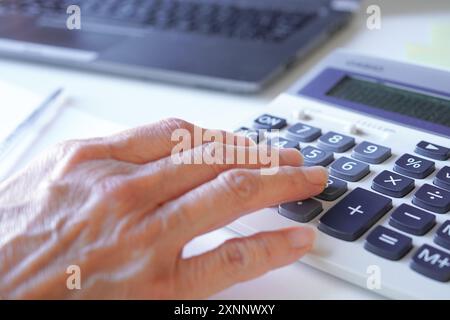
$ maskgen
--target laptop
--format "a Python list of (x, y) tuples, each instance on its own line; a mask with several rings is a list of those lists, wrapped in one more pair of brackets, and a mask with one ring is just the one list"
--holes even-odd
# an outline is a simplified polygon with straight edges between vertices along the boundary
[[(297, 59), (325, 40), (347, 23), (358, 6), (358, 0), (220, 0), (0, 0), (0, 56), (47, 63), (51, 64), (141, 78), (172, 82), (180, 84), (241, 92), (252, 92), (259, 91)], [(76, 11), (67, 10), (72, 5), (77, 5), (80, 10), (79, 20), (81, 29), (68, 29), (67, 21)]]

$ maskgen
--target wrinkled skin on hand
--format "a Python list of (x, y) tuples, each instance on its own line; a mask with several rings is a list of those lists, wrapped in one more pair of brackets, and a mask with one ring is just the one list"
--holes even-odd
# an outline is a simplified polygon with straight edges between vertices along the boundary
[[(195, 237), (224, 226), (247, 213), (282, 202), (307, 198), (323, 191), (327, 181), (327, 172), (322, 168), (302, 168), (302, 157), (298, 151), (286, 149), (280, 151), (279, 169), (275, 175), (261, 175), (262, 164), (175, 164), (170, 155), (174, 146), (171, 135), (175, 129), (182, 128), (193, 132), (194, 125), (178, 119), (169, 119), (158, 123), (133, 129), (108, 137), (61, 143), (38, 158), (26, 169), (0, 185), (0, 297), (15, 299), (32, 298), (43, 299), (88, 298), (105, 299), (164, 299), (205, 298), (236, 283), (257, 277), (272, 269), (294, 262), (311, 249), (315, 237), (311, 229), (299, 227), (262, 233), (247, 237), (229, 240), (214, 250), (194, 257), (182, 258), (182, 251), (185, 245)], [(69, 290), (66, 285), (68, 275), (65, 270), (71, 265), (78, 265), (81, 271), (81, 290)], [(186, 152), (194, 154), (217, 147), (218, 143), (198, 144)], [(244, 148), (246, 153), (258, 152), (258, 147), (247, 141), (245, 145), (231, 145), (226, 148)]]

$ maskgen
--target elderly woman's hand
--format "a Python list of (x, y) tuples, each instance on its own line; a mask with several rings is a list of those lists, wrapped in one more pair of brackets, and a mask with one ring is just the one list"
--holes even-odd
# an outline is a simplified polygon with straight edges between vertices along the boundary
[[(250, 237), (234, 239), (207, 253), (189, 258), (182, 258), (183, 247), (195, 237), (224, 226), (246, 213), (282, 202), (307, 198), (322, 192), (327, 182), (326, 169), (302, 167), (302, 157), (298, 151), (287, 149), (279, 151), (279, 169), (271, 175), (261, 174), (262, 163), (192, 164), (175, 162), (171, 154), (177, 142), (170, 138), (175, 129), (186, 129), (193, 134), (195, 126), (180, 120), (171, 119), (152, 125), (133, 129), (110, 137), (62, 143), (36, 160), (24, 171), (0, 185), (0, 297), (9, 298), (203, 298), (239, 282), (259, 276), (270, 270), (296, 261), (311, 248), (314, 238), (313, 230), (299, 227), (258, 234)], [(75, 271), (81, 271), (81, 290), (68, 290), (67, 283), (69, 266), (77, 266)], [(183, 157), (215, 151), (219, 143), (205, 144), (197, 141), (192, 150), (183, 151)], [(233, 143), (225, 148), (243, 151), (248, 155), (257, 153), (259, 148), (247, 141), (246, 145)]]

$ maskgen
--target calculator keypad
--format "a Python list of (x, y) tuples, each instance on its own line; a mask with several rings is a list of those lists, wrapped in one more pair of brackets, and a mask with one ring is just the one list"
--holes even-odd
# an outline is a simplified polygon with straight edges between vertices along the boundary
[(388, 159), (391, 155), (391, 149), (386, 147), (375, 144), (365, 141), (361, 143), (353, 150), (352, 157), (358, 160), (373, 164), (379, 164), (383, 162)]
[(333, 163), (334, 159), (333, 153), (325, 151), (315, 147), (311, 146), (307, 146), (301, 150), (301, 152), (304, 158), (304, 165), (307, 166), (322, 166), (327, 167), (332, 161)]
[(377, 255), (385, 258), (391, 260), (399, 260), (409, 252), (412, 248), (412, 239), (409, 237), (382, 226), (377, 226), (368, 236), (364, 245), (365, 249)]
[(445, 147), (444, 147), (424, 141), (420, 141), (417, 145), (415, 149), (415, 152), (426, 157), (438, 160), (445, 160), (449, 158), (450, 156), (450, 149)]
[(403, 175), (418, 179), (424, 179), (434, 171), (435, 167), (434, 162), (418, 157), (414, 156), (410, 154), (405, 154), (398, 159), (395, 163), (394, 170), (395, 171)]
[(299, 143), (295, 141), (290, 140), (282, 137), (276, 137), (269, 139), (267, 142), (267, 144), (273, 147), (280, 148), (280, 149), (293, 148), (300, 149)]
[(253, 127), (256, 129), (269, 130), (267, 131), (276, 130), (274, 129), (280, 130), (287, 126), (287, 122), (286, 119), (285, 119), (271, 115), (265, 114), (254, 120)]
[(433, 183), (437, 186), (447, 190), (450, 191), (450, 167), (448, 166), (446, 166), (439, 171), (436, 176)]
[(315, 140), (320, 136), (322, 132), (321, 129), (300, 123), (296, 123), (296, 124), (288, 128), (286, 135), (287, 138), (297, 141), (306, 142), (311, 142)]
[(444, 190), (428, 184), (424, 184), (414, 195), (413, 202), (417, 206), (433, 212), (442, 214), (447, 213), (450, 209), (450, 192)]
[(355, 241), (361, 236), (377, 221), (391, 209), (392, 205), (392, 200), (388, 198), (361, 188), (356, 188), (322, 216), (318, 228), (323, 232), (334, 237), (347, 241)]
[(443, 251), (435, 248), (429, 245), (425, 244), (417, 250), (414, 256), (411, 264), (411, 268), (416, 271), (428, 277), (442, 282), (446, 282), (450, 280), (450, 255)]
[(389, 196), (399, 198), (403, 197), (413, 190), (415, 184), (414, 180), (397, 174), (396, 173), (385, 170), (375, 177), (372, 184), (372, 189), (379, 192)]
[[(398, 156), (393, 166), (385, 170), (377, 170), (377, 166), (389, 160), (392, 156), (391, 148), (364, 140), (356, 145), (355, 138), (333, 131), (322, 134), (322, 129), (299, 122), (289, 125), (286, 119), (266, 114), (257, 118), (252, 126), (256, 129), (263, 129), (267, 135), (257, 135), (257, 130), (242, 127), (238, 132), (260, 143), (268, 136), (266, 143), (281, 148), (297, 148), (301, 150), (305, 166), (329, 166), (330, 175), (327, 187), (315, 198), (280, 204), (278, 208), (279, 214), (289, 219), (302, 223), (310, 222), (319, 216), (318, 229), (329, 236), (347, 241), (356, 241), (392, 209), (392, 197), (406, 199), (393, 209), (387, 220), (388, 227), (378, 224), (367, 236), (363, 247), (377, 256), (392, 260), (401, 260), (413, 247), (413, 237), (425, 235), (432, 232), (434, 244), (439, 247), (424, 244), (414, 252), (410, 267), (415, 271), (427, 277), (440, 281), (450, 281), (450, 255), (438, 248), (450, 250), (450, 220), (446, 221), (433, 230), (437, 223), (437, 214), (447, 214), (450, 210), (450, 166), (438, 166), (438, 171), (432, 178), (428, 178), (436, 169), (436, 163), (429, 159), (442, 161), (450, 158), (450, 149), (425, 141), (420, 141), (413, 151), (423, 157), (408, 153)], [(370, 178), (374, 192), (358, 187), (352, 189), (347, 182), (358, 182), (371, 173), (370, 165), (374, 165), (374, 171), (378, 173)], [(322, 201), (333, 202), (324, 214), (320, 216), (324, 209)], [(347, 154), (335, 160), (334, 153), (351, 152), (351, 158)], [(415, 191), (416, 179), (427, 179), (420, 184)], [(269, 132), (276, 129), (283, 130), (281, 134)]]
[(330, 167), (330, 174), (338, 178), (348, 181), (355, 182), (360, 180), (367, 175), (370, 171), (370, 167), (366, 164), (359, 161), (355, 160), (345, 157), (341, 157), (341, 158), (332, 163)]
[(450, 250), (450, 220), (447, 220), (445, 223), (440, 226), (436, 233), (434, 240), (435, 243), (444, 248), (448, 250)]
[(355, 144), (355, 138), (334, 132), (329, 132), (324, 135), (320, 137), (318, 143), (318, 147), (324, 150), (333, 152), (342, 153), (352, 148)]
[(340, 180), (332, 177), (330, 176), (326, 187), (323, 192), (319, 195), (316, 197), (322, 200), (329, 201), (333, 201), (337, 199), (341, 196), (348, 190), (348, 186), (346, 182)]
[(306, 199), (308, 200), (297, 201), (281, 204), (280, 204), (278, 209), (280, 214), (290, 219), (301, 223), (305, 223), (310, 221), (316, 217), (317, 215), (321, 213), (323, 209), (321, 202), (313, 199)]
[(411, 206), (407, 204), (402, 204), (394, 210), (390, 217), (389, 224), (393, 227), (401, 231), (411, 234), (420, 236), (426, 234), (435, 225), (436, 221), (436, 217), (432, 214)]

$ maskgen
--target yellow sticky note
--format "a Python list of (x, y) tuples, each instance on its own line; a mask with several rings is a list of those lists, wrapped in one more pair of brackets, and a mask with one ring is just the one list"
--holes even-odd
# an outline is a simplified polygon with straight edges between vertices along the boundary
[(435, 26), (432, 30), (432, 38), (431, 45), (409, 44), (406, 48), (408, 57), (417, 61), (420, 62), (442, 66), (450, 69), (450, 24), (443, 24)]

